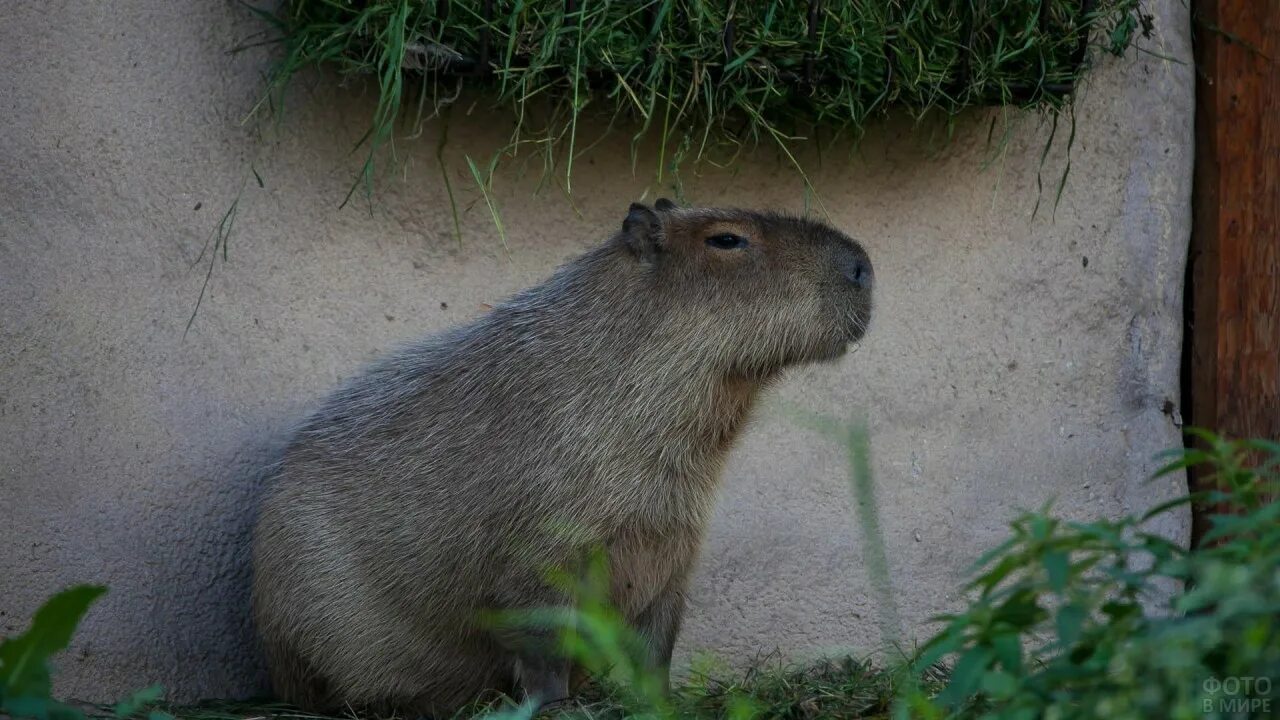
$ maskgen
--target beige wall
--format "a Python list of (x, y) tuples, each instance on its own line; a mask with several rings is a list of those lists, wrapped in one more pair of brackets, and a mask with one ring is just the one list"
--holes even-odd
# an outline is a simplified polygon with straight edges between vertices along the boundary
[[(260, 149), (240, 120), (257, 95), (269, 54), (226, 51), (260, 26), (235, 2), (38, 2), (27, 0), (0, 9), (0, 631), (18, 631), (43, 597), (72, 582), (111, 585), (61, 664), (60, 691), (100, 699), (158, 680), (183, 698), (251, 692), (261, 679), (245, 605), (245, 545), (254, 503), (254, 476), (286, 431), (334, 383), (398, 340), (471, 317), (618, 226), (628, 202), (646, 191), (651, 165), (630, 174), (625, 141), (604, 145), (574, 168), (579, 218), (554, 188), (534, 197), (535, 178), (506, 175), (498, 184), (511, 249), (503, 250), (481, 202), (463, 217), (463, 242), (455, 242), (430, 136), (399, 147), (408, 164), (403, 180), (384, 184), (373, 208), (337, 209), (357, 164), (347, 151), (371, 113), (371, 88), (310, 76), (295, 91), (281, 136)], [(739, 660), (776, 646), (794, 655), (847, 646), (870, 650), (881, 645), (841, 448), (786, 417), (795, 406), (833, 415), (867, 414), (894, 596), (909, 630), (953, 603), (960, 573), (1018, 511), (1056, 497), (1059, 510), (1079, 518), (1135, 510), (1181, 491), (1180, 477), (1145, 484), (1153, 453), (1180, 441), (1165, 405), (1177, 408), (1183, 266), (1188, 233), (1193, 78), (1185, 3), (1157, 0), (1156, 35), (1139, 43), (1184, 65), (1137, 53), (1103, 63), (1082, 94), (1068, 183), (1054, 218), (1051, 189), (1065, 162), (1063, 127), (1045, 168), (1047, 206), (1031, 218), (1047, 122), (1021, 117), (1000, 161), (983, 170), (989, 112), (962, 118), (952, 144), (926, 153), (927, 136), (900, 119), (873, 130), (854, 157), (830, 153), (811, 174), (835, 222), (865, 244), (876, 264), (879, 297), (874, 329), (858, 351), (836, 365), (798, 370), (773, 396), (733, 459), (695, 587), (681, 656), (701, 649)], [(690, 181), (688, 196), (697, 203), (799, 208), (802, 188), (793, 172), (767, 150), (734, 168)], [(182, 333), (204, 277), (199, 250), (256, 156), (266, 188), (246, 191), (226, 265), (217, 264), (204, 304), (188, 336)], [(479, 198), (466, 178), (461, 154), (485, 155), (511, 128), (507, 116), (477, 112), (453, 122), (450, 171), (466, 203)], [(1164, 528), (1185, 538), (1186, 521)]]

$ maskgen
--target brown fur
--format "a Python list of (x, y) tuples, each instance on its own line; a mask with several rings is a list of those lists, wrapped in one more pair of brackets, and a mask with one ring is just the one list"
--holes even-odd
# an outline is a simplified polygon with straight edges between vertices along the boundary
[[(526, 693), (545, 702), (568, 693), (569, 668), (536, 633), (495, 632), (475, 621), (480, 612), (562, 604), (567, 598), (543, 581), (544, 568), (570, 566), (587, 545), (606, 545), (611, 563), (613, 601), (647, 641), (655, 667), (668, 664), (683, 610), (685, 588), (700, 546), (724, 458), (749, 415), (757, 393), (788, 365), (836, 358), (865, 331), (871, 312), (871, 267), (863, 249), (827, 225), (782, 215), (732, 210), (682, 209), (660, 200), (655, 209), (633, 204), (620, 233), (562, 267), (547, 282), (523, 292), (472, 323), (412, 344), (380, 360), (338, 391), (303, 425), (273, 474), (255, 532), (253, 606), (276, 690), (285, 699), (314, 710), (364, 709), (445, 715), (486, 689)], [(715, 248), (707, 238), (727, 232), (747, 239), (745, 247)]]

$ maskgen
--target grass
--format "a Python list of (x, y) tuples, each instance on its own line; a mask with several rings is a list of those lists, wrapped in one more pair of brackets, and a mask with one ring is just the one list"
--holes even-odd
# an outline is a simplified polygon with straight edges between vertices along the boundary
[[(899, 669), (881, 667), (849, 657), (830, 659), (804, 665), (783, 663), (776, 653), (761, 657), (743, 672), (693, 676), (687, 684), (672, 690), (670, 716), (676, 718), (824, 718), (839, 719), (888, 718), (899, 689)], [(291, 706), (273, 702), (264, 703), (215, 701), (194, 705), (166, 705), (162, 709), (180, 720), (353, 720), (353, 715), (331, 717), (302, 711)], [(546, 720), (581, 720), (636, 717), (635, 704), (616, 685), (592, 684), (570, 702), (532, 716)], [(495, 696), (482, 699), (457, 713), (454, 719), (485, 718), (515, 710), (520, 706), (508, 697)], [(924, 685), (934, 694), (945, 686), (945, 675), (940, 671), (929, 674)], [(102, 707), (102, 716), (109, 715), (109, 708)]]
[(288, 0), (278, 14), (259, 11), (277, 29), (284, 51), (271, 74), (265, 107), (274, 107), (296, 72), (316, 64), (375, 79), (379, 98), (361, 145), (368, 149), (353, 189), (371, 193), (380, 149), (395, 157), (396, 123), (408, 113), (415, 129), (458, 97), (460, 87), (481, 88), (496, 107), (509, 109), (517, 124), (507, 144), (494, 154), (512, 156), (528, 149), (544, 154), (546, 172), (563, 173), (563, 188), (571, 195), (573, 162), (594, 142), (582, 138), (579, 118), (588, 113), (608, 119), (609, 133), (626, 127), (634, 142), (656, 135), (659, 178), (687, 163), (729, 164), (745, 148), (764, 143), (776, 146), (804, 177), (793, 149), (823, 128), (831, 138), (857, 137), (870, 121), (895, 107), (919, 116), (938, 111), (950, 117), (972, 106), (1005, 105), (1056, 112), (1065, 108), (1097, 49), (1120, 55), (1150, 20), (1139, 12), (1139, 0), (1020, 0), (876, 2), (745, 2), (578, 0)]

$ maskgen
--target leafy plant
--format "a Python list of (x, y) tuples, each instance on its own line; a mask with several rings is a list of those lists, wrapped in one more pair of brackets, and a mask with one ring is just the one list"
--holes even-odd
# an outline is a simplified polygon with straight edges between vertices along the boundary
[(83, 717), (81, 712), (51, 698), (51, 683), (48, 661), (49, 657), (66, 648), (80, 620), (91, 604), (106, 591), (104, 587), (83, 585), (70, 588), (52, 597), (37, 611), (27, 632), (14, 638), (5, 639), (0, 646), (0, 710), (18, 716), (61, 719)]
[[(937, 697), (908, 696), (898, 705), (898, 717), (1061, 718), (1200, 718), (1245, 717), (1271, 706), (1270, 682), (1280, 678), (1280, 504), (1267, 501), (1276, 493), (1280, 445), (1264, 441), (1228, 441), (1200, 431), (1201, 448), (1173, 451), (1157, 476), (1199, 465), (1218, 489), (1196, 493), (1159, 506), (1142, 515), (1083, 523), (1061, 520), (1043, 512), (1026, 514), (1012, 523), (1012, 537), (980, 559), (978, 574), (968, 587), (975, 597), (963, 611), (945, 618), (946, 627), (925, 644), (914, 666), (919, 671), (946, 657), (955, 658), (949, 680)], [(1212, 529), (1192, 551), (1148, 529), (1150, 520), (1191, 502), (1210, 503), (1226, 511), (1211, 516)]]
[[(671, 718), (673, 713), (665, 691), (665, 679), (649, 665), (644, 641), (610, 601), (608, 555), (600, 548), (592, 548), (586, 555), (585, 562), (576, 570), (556, 568), (549, 573), (549, 582), (564, 591), (571, 599), (571, 607), (553, 607), (495, 613), (484, 618), (491, 624), (547, 631), (557, 639), (560, 653), (588, 673), (591, 678), (600, 683), (616, 703), (628, 709), (631, 716), (649, 718)], [(521, 712), (520, 708), (503, 712)]]
[[(79, 708), (53, 698), (49, 664), (49, 658), (67, 647), (81, 619), (93, 602), (106, 592), (105, 586), (77, 585), (52, 596), (35, 614), (26, 633), (0, 641), (0, 713), (19, 718), (33, 718), (37, 720), (83, 720), (86, 714)], [(113, 707), (113, 715), (121, 720), (134, 716), (161, 699), (164, 691), (158, 685), (136, 692)], [(152, 711), (148, 720), (173, 720), (167, 713)]]

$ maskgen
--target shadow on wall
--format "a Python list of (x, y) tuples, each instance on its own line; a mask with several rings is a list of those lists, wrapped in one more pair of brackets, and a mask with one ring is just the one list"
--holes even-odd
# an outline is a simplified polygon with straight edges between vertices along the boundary
[(268, 694), (268, 679), (252, 618), (250, 600), (252, 531), (263, 486), (287, 442), (286, 422), (232, 445), (230, 458), (211, 458), (184, 475), (194, 479), (175, 490), (181, 495), (156, 521), (160, 528), (138, 525), (146, 534), (138, 537), (138, 555), (150, 570), (150, 617), (140, 618), (142, 632), (154, 634), (159, 651), (154, 657), (172, 657), (173, 663), (162, 670), (164, 677), (142, 679), (163, 684), (171, 697), (193, 698), (225, 696), (229, 688), (236, 688), (246, 697)]

